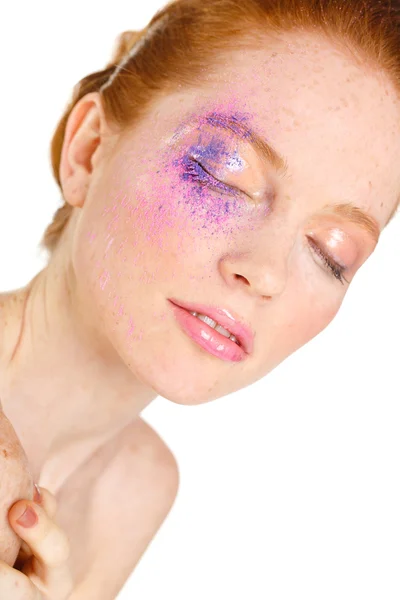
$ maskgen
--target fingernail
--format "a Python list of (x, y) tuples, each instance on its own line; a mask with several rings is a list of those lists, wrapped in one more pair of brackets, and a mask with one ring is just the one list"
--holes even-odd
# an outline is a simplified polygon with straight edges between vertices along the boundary
[(35, 482), (34, 486), (35, 488), (34, 497), (33, 499), (35, 503), (40, 504), (42, 500), (42, 496), (41, 495), (40, 490), (37, 484)]
[(23, 527), (25, 528), (29, 528), (35, 526), (38, 521), (38, 517), (36, 513), (32, 508), (31, 506), (26, 506), (26, 508), (19, 518), (16, 519), (17, 523)]

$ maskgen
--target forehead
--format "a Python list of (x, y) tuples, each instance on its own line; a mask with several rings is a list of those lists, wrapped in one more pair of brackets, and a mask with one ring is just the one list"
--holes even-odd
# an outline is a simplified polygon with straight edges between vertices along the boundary
[(248, 49), (226, 53), (207, 77), (206, 84), (194, 96), (198, 111), (208, 105), (222, 113), (247, 114), (252, 126), (288, 160), (288, 191), (299, 197), (306, 195), (311, 208), (313, 202), (353, 202), (371, 213), (383, 227), (397, 200), (400, 190), (400, 175), (397, 162), (400, 155), (400, 99), (389, 78), (367, 66), (356, 63), (350, 53), (324, 38), (309, 34), (290, 33), (273, 40), (267, 40), (256, 49)]

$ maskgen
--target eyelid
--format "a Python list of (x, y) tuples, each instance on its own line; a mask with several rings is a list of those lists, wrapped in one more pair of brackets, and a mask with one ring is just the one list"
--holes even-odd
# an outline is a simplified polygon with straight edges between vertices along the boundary
[(224, 183), (233, 187), (239, 190), (252, 200), (253, 203), (259, 204), (265, 202), (271, 207), (277, 194), (277, 189), (270, 178), (255, 165), (237, 152), (239, 160), (243, 161), (245, 166), (242, 170), (232, 171), (227, 167), (228, 159), (221, 167), (213, 176), (217, 178), (224, 178)]
[(335, 263), (340, 267), (345, 270), (347, 270), (348, 266), (341, 260), (337, 258), (337, 257), (327, 250), (325, 245), (313, 237), (307, 235), (307, 237), (310, 241), (312, 245), (318, 248), (320, 252), (326, 256), (331, 262)]
[(337, 265), (344, 269), (348, 269), (349, 268), (336, 254), (331, 252), (328, 248), (326, 244), (319, 244), (321, 250), (332, 262), (337, 263)]
[(231, 189), (232, 193), (241, 193), (248, 197), (251, 199), (253, 198), (242, 189), (225, 182), (221, 180), (214, 174), (205, 167), (203, 163), (190, 154), (189, 153), (189, 158), (199, 166), (205, 173), (212, 178), (218, 183)]
[(273, 205), (276, 201), (281, 189), (280, 183), (272, 167), (269, 170), (254, 149), (243, 142), (239, 145), (238, 150), (239, 155), (246, 165), (245, 169), (238, 173), (242, 183), (247, 188), (247, 193), (252, 199), (256, 203), (266, 202), (269, 207), (269, 213), (272, 209)]
[[(276, 191), (271, 195), (271, 178), (265, 170), (265, 166), (257, 153), (246, 141), (234, 139), (222, 134), (216, 135), (215, 131), (210, 131), (210, 139), (216, 139), (216, 143), (222, 143), (223, 150), (218, 157), (203, 151), (208, 147), (208, 133), (202, 131), (200, 136), (191, 144), (188, 156), (195, 161), (213, 178), (234, 190), (245, 195), (255, 204), (263, 203), (265, 198), (270, 205), (271, 197), (275, 199)], [(238, 170), (230, 169), (230, 164), (238, 162), (242, 168)]]
[(228, 169), (228, 171), (236, 175), (236, 174), (241, 173), (247, 169), (251, 168), (249, 163), (238, 150), (237, 147), (230, 155), (225, 162), (224, 166)]

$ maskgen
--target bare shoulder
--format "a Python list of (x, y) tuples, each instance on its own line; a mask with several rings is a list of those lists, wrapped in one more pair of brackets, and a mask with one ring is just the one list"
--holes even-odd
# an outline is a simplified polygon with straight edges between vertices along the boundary
[(110, 491), (116, 488), (126, 493), (130, 503), (134, 497), (138, 505), (143, 503), (145, 510), (150, 512), (155, 520), (163, 519), (171, 507), (176, 497), (179, 485), (179, 473), (178, 466), (175, 456), (165, 442), (153, 428), (140, 417), (139, 417), (123, 430), (118, 440), (117, 450), (102, 477), (103, 481), (102, 485), (107, 487)]
[(146, 480), (149, 484), (152, 482), (159, 487), (162, 486), (164, 490), (165, 496), (171, 495), (175, 497), (179, 483), (179, 474), (178, 465), (175, 456), (167, 445), (157, 432), (147, 423), (140, 417), (139, 417), (127, 427), (121, 439), (120, 451), (120, 455), (119, 459), (123, 465), (132, 466), (132, 462), (143, 471), (143, 475), (147, 474)]
[(123, 431), (118, 442), (118, 449), (100, 477), (95, 482), (88, 515), (90, 536), (86, 553), (91, 559), (92, 566), (82, 584), (84, 590), (90, 589), (92, 594), (96, 593), (98, 599), (115, 597), (133, 570), (165, 519), (173, 505), (179, 487), (179, 474), (177, 462), (172, 452), (154, 429), (140, 417)]

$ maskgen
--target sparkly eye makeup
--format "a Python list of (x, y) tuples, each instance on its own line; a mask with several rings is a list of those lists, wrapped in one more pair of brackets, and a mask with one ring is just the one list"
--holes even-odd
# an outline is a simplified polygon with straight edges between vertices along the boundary
[(237, 187), (226, 182), (224, 179), (229, 179), (229, 174), (237, 175), (240, 171), (244, 170), (246, 163), (240, 156), (232, 143), (229, 143), (219, 136), (200, 133), (197, 142), (193, 144), (188, 148), (183, 157), (174, 161), (174, 166), (179, 166), (180, 176), (183, 181), (190, 181), (197, 185), (200, 190), (206, 188), (212, 191), (229, 194), (236, 197), (243, 195), (249, 197), (245, 192)]
[(179, 142), (175, 139), (167, 161), (166, 172), (169, 172), (174, 180), (172, 190), (179, 190), (176, 197), (177, 204), (182, 206), (190, 219), (190, 228), (197, 228), (204, 235), (215, 235), (217, 232), (230, 235), (242, 227), (252, 228), (259, 217), (257, 210), (263, 204), (256, 201), (244, 190), (254, 176), (249, 164), (241, 154), (239, 147), (240, 140), (234, 139), (230, 132), (215, 132), (208, 123), (201, 122), (182, 136)]
[(240, 156), (237, 151), (236, 149), (234, 153), (228, 160), (226, 165), (228, 169), (229, 170), (234, 173), (240, 172), (244, 170), (246, 165), (245, 162)]
[(214, 235), (218, 232), (230, 235), (242, 229), (252, 230), (262, 224), (269, 213), (275, 190), (268, 184), (258, 156), (249, 146), (246, 135), (232, 126), (225, 127), (222, 117), (217, 121), (210, 116), (195, 116), (180, 126), (179, 130), (169, 139), (166, 170), (174, 180), (172, 190), (178, 190), (176, 203), (183, 207), (190, 218), (190, 228), (199, 228), (202, 234)]
[(211, 190), (224, 192), (236, 196), (244, 193), (234, 187), (224, 183), (218, 179), (204, 168), (205, 167), (192, 156), (185, 156), (181, 163), (183, 168), (182, 177), (183, 180), (190, 180), (201, 186), (204, 186)]

